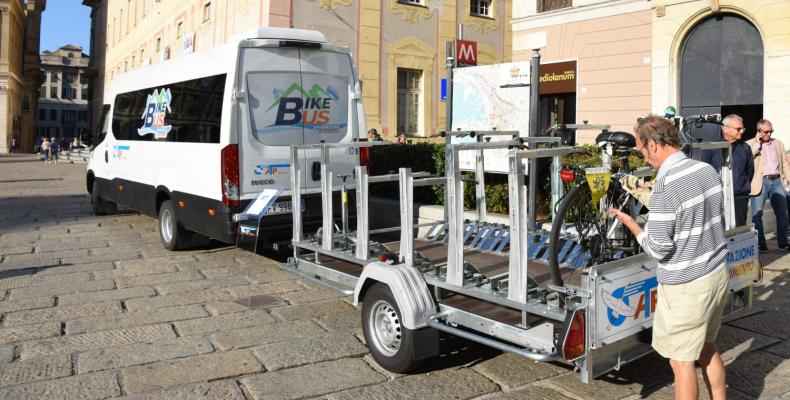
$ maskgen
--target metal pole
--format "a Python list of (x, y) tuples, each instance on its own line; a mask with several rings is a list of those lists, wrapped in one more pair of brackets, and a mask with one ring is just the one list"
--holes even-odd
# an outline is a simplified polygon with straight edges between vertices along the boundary
[(357, 219), (357, 237), (356, 258), (366, 260), (369, 258), (368, 244), (369, 232), (368, 218), (369, 220), (368, 207), (368, 179), (367, 168), (364, 166), (355, 166), (357, 181), (356, 193)]
[[(530, 105), (529, 130), (529, 137), (537, 137), (539, 132), (538, 128), (539, 114), (539, 85), (540, 63), (540, 56), (539, 49), (534, 49), (531, 60)], [(529, 174), (528, 197), (528, 229), (533, 232), (536, 228), (536, 215), (537, 171), (537, 158), (530, 158), (528, 174)]]
[[(447, 72), (447, 98), (445, 103), (446, 111), (445, 138), (445, 143), (446, 149), (449, 145), (451, 140), (452, 125), (452, 121), (453, 83), (453, 69), (455, 65), (455, 41), (446, 41), (446, 64), (445, 64)], [(448, 216), (448, 191), (445, 187), (444, 197), (443, 219), (446, 220)], [(447, 165), (445, 165), (445, 170), (447, 170)]]

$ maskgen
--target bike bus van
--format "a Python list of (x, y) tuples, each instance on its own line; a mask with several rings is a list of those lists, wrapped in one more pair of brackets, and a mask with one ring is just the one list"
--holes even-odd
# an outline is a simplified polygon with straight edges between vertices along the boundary
[[(269, 206), (257, 236), (264, 247), (277, 250), (290, 241), (292, 230), (291, 210), (299, 207), (305, 224), (318, 227), (321, 219), (319, 152), (304, 151), (306, 168), (299, 180), (302, 190), (307, 192), (298, 206), (290, 202), (290, 147), (294, 145), (350, 142), (366, 131), (358, 77), (349, 50), (329, 44), (320, 32), (278, 28), (262, 28), (235, 39), (231, 43), (180, 57), (119, 75), (113, 81), (106, 100), (109, 107), (102, 129), (103, 138), (93, 151), (86, 170), (87, 191), (92, 195), (94, 212), (98, 214), (113, 212), (117, 204), (159, 219), (160, 236), (165, 249), (176, 250), (209, 238), (230, 244), (237, 241), (237, 225), (234, 219), (263, 189), (282, 189), (280, 199)], [(367, 160), (367, 154), (356, 152), (337, 154), (331, 172), (337, 176), (351, 176), (354, 167)]]

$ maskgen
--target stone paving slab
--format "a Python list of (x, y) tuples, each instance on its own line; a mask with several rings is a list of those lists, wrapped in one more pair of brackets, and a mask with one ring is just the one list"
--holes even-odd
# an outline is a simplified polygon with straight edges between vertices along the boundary
[(790, 359), (785, 358), (761, 351), (746, 353), (727, 366), (727, 379), (728, 385), (742, 391), (753, 398), (759, 397), (764, 398), (769, 398), (790, 392), (788, 385), (790, 381)]
[(12, 362), (14, 358), (15, 354), (15, 346), (10, 344), (6, 344), (4, 345), (0, 345), (0, 366)]
[(88, 374), (84, 374), (58, 379), (23, 384), (0, 388), (0, 399), (35, 399), (39, 400), (56, 399), (100, 399), (114, 397), (121, 394), (116, 375), (113, 371)]
[(0, 313), (5, 313), (24, 310), (29, 310), (33, 309), (50, 307), (54, 305), (54, 297), (49, 297), (28, 298), (24, 299), (0, 301)]
[(41, 269), (37, 270), (35, 275), (39, 276), (63, 274), (79, 272), (91, 272), (109, 270), (114, 268), (113, 262), (99, 262), (97, 263), (75, 264), (70, 265), (66, 264), (60, 265), (55, 268)]
[(289, 281), (281, 281), (262, 284), (233, 287), (228, 288), (228, 292), (232, 294), (234, 298), (247, 297), (261, 295), (279, 294), (296, 291), (305, 289), (295, 280), (291, 280)]
[(151, 287), (144, 287), (125, 288), (121, 289), (95, 291), (91, 292), (67, 294), (58, 296), (58, 304), (63, 306), (68, 305), (72, 305), (119, 300), (126, 300), (136, 298), (144, 298), (151, 297), (156, 295), (156, 290)]
[(102, 302), (100, 303), (94, 303), (74, 305), (19, 311), (6, 314), (3, 321), (5, 326), (12, 326), (30, 324), (38, 322), (51, 321), (64, 321), (89, 316), (116, 313), (120, 313), (122, 310), (119, 302)]
[(302, 305), (298, 305), (274, 308), (271, 312), (276, 316), (284, 320), (295, 320), (307, 318), (318, 317), (346, 312), (355, 309), (342, 299), (333, 299), (324, 302), (310, 303)]
[(205, 305), (206, 310), (210, 312), (212, 316), (241, 312), (248, 311), (249, 308), (241, 304), (235, 302), (229, 301), (223, 301), (217, 302), (209, 303)]
[(730, 323), (731, 325), (754, 332), (782, 339), (784, 340), (790, 338), (790, 324), (786, 322), (790, 320), (790, 309), (784, 308), (778, 310), (769, 310), (759, 314), (739, 319)]
[(175, 306), (220, 301), (229, 300), (235, 297), (229, 293), (224, 289), (215, 289), (213, 290), (206, 290), (180, 293), (171, 295), (159, 296), (148, 298), (136, 298), (125, 301), (126, 307), (131, 311), (137, 311)]
[(292, 322), (285, 322), (263, 325), (254, 327), (226, 330), (212, 334), (210, 337), (213, 343), (221, 350), (228, 350), (249, 347), (286, 340), (316, 335), (326, 332), (312, 321), (306, 320)]
[(260, 346), (253, 348), (253, 352), (263, 364), (268, 371), (272, 371), (320, 362), (335, 360), (348, 357), (358, 357), (368, 353), (367, 348), (358, 340), (349, 333), (332, 333), (323, 335), (280, 342)]
[(66, 336), (58, 338), (21, 343), (19, 351), (21, 360), (49, 354), (80, 351), (138, 343), (142, 343), (175, 338), (176, 335), (169, 323), (149, 326), (136, 327)]
[(178, 360), (159, 362), (151, 364), (124, 368), (121, 372), (124, 388), (127, 393), (137, 393), (165, 388), (177, 385), (232, 377), (264, 371), (262, 367), (249, 351), (238, 350), (198, 356)]
[(486, 399), (507, 400), (537, 399), (546, 400), (572, 400), (572, 398), (566, 396), (552, 389), (540, 386), (532, 385), (520, 389), (493, 395)]
[(199, 305), (189, 305), (187, 306), (180, 306), (135, 312), (128, 312), (110, 315), (102, 315), (66, 321), (65, 326), (65, 331), (67, 335), (138, 326), (193, 319), (200, 318), (200, 320), (209, 315), (207, 311)]
[(0, 328), (0, 343), (9, 343), (21, 341), (41, 339), (51, 337), (60, 336), (61, 332), (61, 327), (59, 322), (49, 322), (45, 323), (24, 325), (15, 327), (6, 327)]
[(375, 371), (364, 361), (360, 359), (343, 359), (345, 360), (334, 361), (267, 373), (241, 379), (241, 382), (255, 400), (264, 399), (298, 399), (319, 396), (347, 389), (379, 383), (384, 381), (385, 377)]
[(34, 359), (23, 360), (0, 367), (0, 387), (13, 385), (30, 382), (65, 377), (71, 375), (71, 360), (67, 354), (60, 354), (51, 356), (32, 358)]
[(186, 292), (210, 289), (216, 289), (228, 287), (249, 285), (249, 282), (242, 276), (231, 276), (219, 279), (205, 279), (182, 282), (176, 282), (157, 284), (155, 287), (158, 293), (165, 295)]
[(187, 400), (210, 399), (235, 400), (246, 400), (246, 398), (235, 381), (214, 381), (216, 382), (185, 385), (170, 389), (132, 395), (123, 397), (124, 400)]
[(92, 350), (80, 353), (76, 357), (75, 365), (78, 373), (85, 373), (130, 366), (150, 363), (165, 360), (187, 357), (212, 352), (214, 349), (207, 339), (199, 337), (187, 337), (148, 343), (142, 343)]
[(411, 399), (419, 398), (432, 399), (471, 399), (498, 391), (497, 385), (471, 370), (467, 369), (450, 369), (442, 371), (405, 377), (378, 385), (365, 387), (334, 394), (327, 397), (332, 400), (351, 399)]
[(116, 283), (119, 288), (126, 288), (138, 286), (149, 286), (173, 282), (178, 282), (200, 280), (204, 280), (204, 277), (197, 271), (187, 271), (183, 272), (178, 272), (150, 275), (142, 275), (131, 277), (116, 278)]
[(520, 356), (509, 353), (505, 353), (494, 358), (483, 361), (472, 367), (472, 369), (494, 382), (506, 390), (509, 390), (560, 375), (569, 373), (569, 368), (549, 363), (538, 363), (530, 361)]
[(78, 272), (74, 273), (45, 275), (29, 275), (0, 279), (0, 289), (12, 289), (23, 288), (32, 286), (57, 285), (72, 282), (84, 282), (92, 279), (92, 275), (87, 272)]
[(269, 313), (263, 310), (254, 310), (250, 311), (221, 315), (176, 322), (174, 324), (180, 336), (203, 334), (221, 330), (231, 329), (270, 324), (276, 320)]
[[(15, 289), (11, 289), (10, 294), (10, 299), (19, 299), (36, 297), (51, 296), (74, 293), (107, 290), (116, 288), (114, 281), (110, 280), (92, 280), (90, 281), (76, 282), (65, 285), (60, 283), (52, 283)], [(55, 276), (62, 276), (60, 275), (52, 275)]]

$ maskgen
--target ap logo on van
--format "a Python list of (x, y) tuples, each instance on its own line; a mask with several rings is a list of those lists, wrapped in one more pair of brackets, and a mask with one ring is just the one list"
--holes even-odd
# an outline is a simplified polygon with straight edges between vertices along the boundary
[(153, 133), (156, 139), (165, 139), (172, 127), (171, 125), (164, 125), (166, 112), (172, 112), (170, 106), (172, 99), (172, 95), (170, 89), (164, 89), (160, 90), (155, 90), (152, 94), (148, 95), (146, 108), (142, 116), (145, 125), (138, 129), (138, 134), (142, 136)]
[[(301, 127), (305, 129), (317, 130), (323, 133), (335, 133), (346, 126), (346, 123), (332, 122), (332, 110), (340, 100), (340, 95), (330, 84), (325, 89), (317, 84), (313, 85), (309, 91), (305, 91), (299, 84), (295, 83), (289, 86), (287, 90), (275, 89), (274, 93), (277, 97), (266, 111), (267, 112), (277, 108), (275, 122), (263, 129), (264, 133), (270, 133), (293, 127)], [(346, 118), (344, 112), (339, 118)]]

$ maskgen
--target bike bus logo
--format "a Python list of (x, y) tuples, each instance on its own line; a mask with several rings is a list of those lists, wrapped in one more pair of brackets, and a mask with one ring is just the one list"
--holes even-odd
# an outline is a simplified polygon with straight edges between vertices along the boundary
[(617, 327), (621, 325), (629, 318), (636, 320), (640, 318), (640, 314), (644, 314), (644, 318), (648, 318), (655, 310), (657, 298), (656, 294), (658, 282), (656, 277), (651, 277), (643, 280), (630, 283), (616, 289), (610, 293), (602, 289), (602, 299), (607, 308), (607, 317), (609, 322), (612, 327)]
[(317, 130), (321, 133), (335, 133), (347, 125), (343, 123), (333, 123), (331, 114), (333, 109), (340, 102), (340, 94), (331, 86), (324, 88), (315, 83), (310, 90), (306, 91), (298, 84), (292, 84), (287, 90), (275, 89), (274, 94), (277, 98), (266, 111), (267, 113), (276, 107), (277, 111), (274, 124), (267, 126), (263, 132), (275, 132), (285, 128), (300, 127), (306, 129)]
[(172, 127), (171, 125), (164, 125), (165, 121), (166, 112), (172, 112), (170, 106), (172, 99), (172, 95), (170, 89), (155, 90), (147, 98), (147, 105), (142, 117), (144, 121), (144, 125), (138, 129), (138, 134), (142, 136), (153, 133), (156, 139), (165, 139)]

